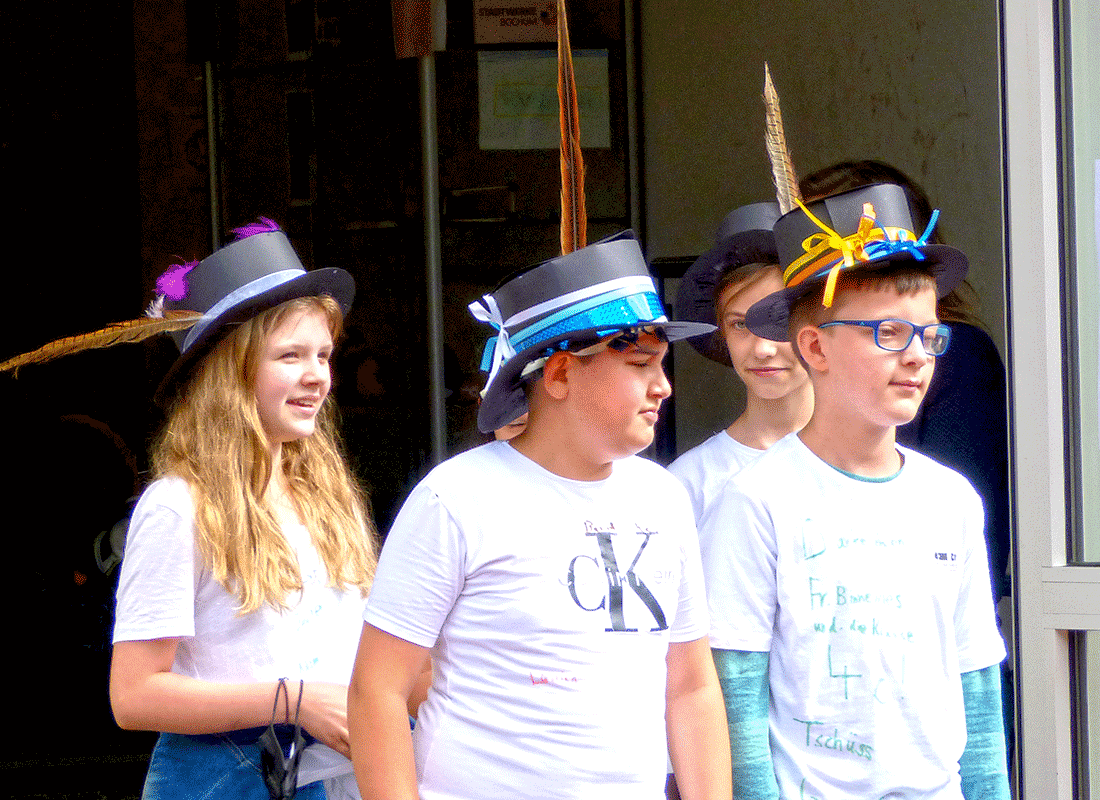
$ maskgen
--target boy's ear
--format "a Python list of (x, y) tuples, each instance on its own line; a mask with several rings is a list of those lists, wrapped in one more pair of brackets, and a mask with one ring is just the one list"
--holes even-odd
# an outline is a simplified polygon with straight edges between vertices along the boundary
[(827, 372), (828, 364), (828, 359), (822, 347), (822, 334), (820, 329), (812, 325), (804, 325), (797, 333), (795, 344), (807, 365), (817, 372)]
[(550, 355), (543, 367), (541, 382), (545, 390), (552, 399), (563, 400), (568, 394), (569, 371), (574, 357), (569, 352), (559, 351)]

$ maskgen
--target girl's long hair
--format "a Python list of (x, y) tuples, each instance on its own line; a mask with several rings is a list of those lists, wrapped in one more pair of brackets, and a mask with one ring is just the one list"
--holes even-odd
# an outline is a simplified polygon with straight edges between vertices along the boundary
[(200, 554), (216, 580), (239, 598), (242, 615), (267, 604), (284, 610), (289, 595), (304, 588), (299, 565), (266, 494), (273, 469), (283, 469), (289, 495), (327, 571), (330, 585), (342, 589), (356, 585), (365, 597), (377, 562), (377, 535), (370, 517), (366, 497), (348, 468), (341, 451), (330, 397), (322, 404), (313, 435), (282, 444), (280, 464), (273, 464), (269, 444), (256, 407), (254, 388), (258, 364), (266, 338), (282, 321), (299, 311), (320, 311), (327, 317), (334, 340), (343, 325), (339, 305), (329, 296), (292, 299), (237, 326), (200, 360), (153, 447), (154, 477), (178, 476), (188, 483), (195, 514), (195, 535)]

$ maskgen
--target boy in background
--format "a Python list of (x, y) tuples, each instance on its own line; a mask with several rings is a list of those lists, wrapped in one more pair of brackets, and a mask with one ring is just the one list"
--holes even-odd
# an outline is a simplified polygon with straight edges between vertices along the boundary
[(815, 409), (805, 428), (784, 438), (733, 478), (704, 515), (700, 533), (712, 620), (711, 639), (730, 718), (735, 796), (746, 798), (1008, 798), (1008, 788), (1000, 710), (999, 663), (1006, 654), (995, 621), (984, 540), (982, 502), (963, 476), (895, 443), (895, 428), (915, 416), (935, 364), (950, 342), (950, 329), (935, 316), (937, 299), (964, 278), (968, 262), (961, 252), (914, 234), (904, 193), (897, 185), (877, 185), (827, 198), (781, 217), (774, 228), (786, 287), (753, 305), (745, 316), (748, 329), (769, 339), (792, 341), (814, 384)]
[[(662, 365), (670, 340), (709, 331), (711, 326), (667, 321), (635, 239), (628, 233), (555, 258), (507, 281), (470, 310), (498, 330), (487, 348), (489, 378), (477, 420), (484, 433), (500, 428), (529, 410), (527, 428), (512, 440), (490, 442), (440, 464), (414, 489), (388, 535), (371, 595), (348, 699), (354, 766), (364, 798), (579, 798), (659, 800), (663, 795), (666, 733), (684, 798), (729, 798), (729, 753), (722, 698), (708, 644), (706, 602), (690, 504), (682, 487), (664, 469), (634, 455), (650, 444), (662, 401), (671, 393)], [(405, 703), (431, 653), (433, 682), (410, 737)]]

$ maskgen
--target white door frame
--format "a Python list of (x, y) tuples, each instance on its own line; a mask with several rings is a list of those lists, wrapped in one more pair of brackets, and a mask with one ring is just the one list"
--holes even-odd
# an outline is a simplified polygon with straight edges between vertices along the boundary
[(1008, 276), (1008, 339), (1015, 477), (1013, 486), (1016, 516), (1015, 608), (1018, 657), (1018, 739), (1021, 760), (1020, 787), (1024, 800), (1072, 800), (1074, 764), (1068, 631), (1100, 629), (1100, 568), (1066, 566), (1066, 474), (1064, 444), (1062, 277), (1060, 240), (1054, 11), (1053, 0), (1003, 0)]

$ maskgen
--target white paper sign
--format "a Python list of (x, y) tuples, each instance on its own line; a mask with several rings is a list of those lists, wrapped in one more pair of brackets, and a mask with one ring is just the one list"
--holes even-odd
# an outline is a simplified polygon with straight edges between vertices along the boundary
[[(479, 145), (483, 150), (509, 149), (556, 149), (560, 147), (559, 103), (557, 91), (557, 51), (483, 51), (478, 53), (479, 109)], [(578, 101), (582, 148), (610, 148), (610, 119), (608, 77), (608, 52), (604, 50), (574, 51), (573, 59)]]
[(557, 37), (556, 3), (552, 0), (512, 0), (474, 0), (474, 31), (476, 44), (555, 42)]

